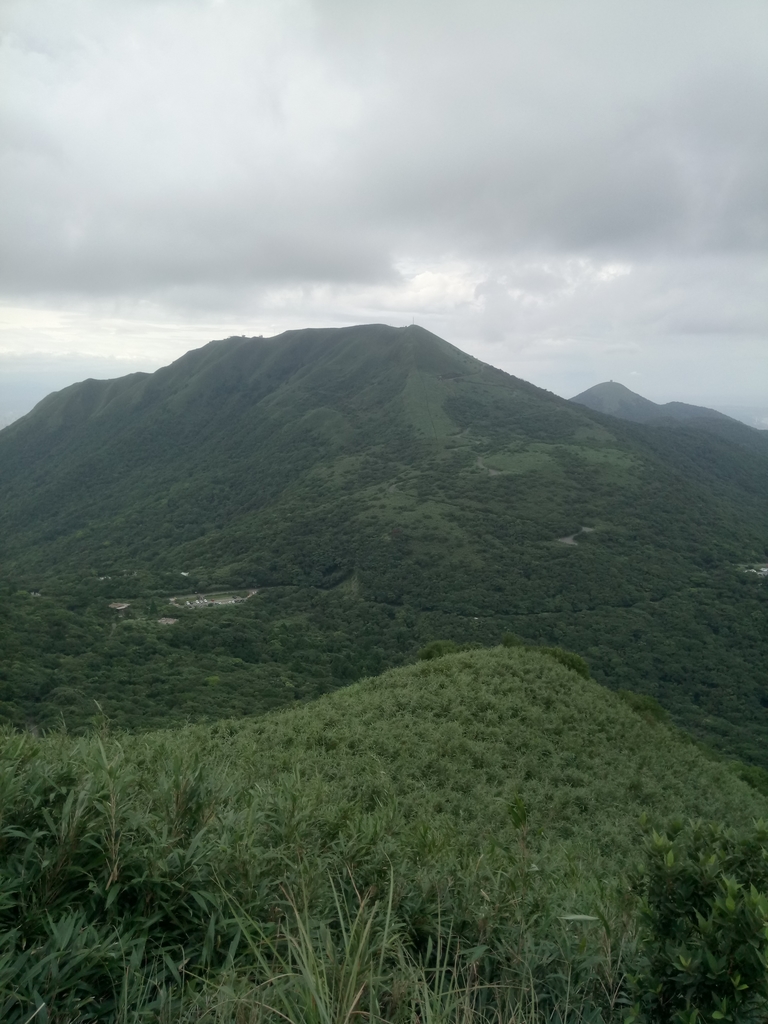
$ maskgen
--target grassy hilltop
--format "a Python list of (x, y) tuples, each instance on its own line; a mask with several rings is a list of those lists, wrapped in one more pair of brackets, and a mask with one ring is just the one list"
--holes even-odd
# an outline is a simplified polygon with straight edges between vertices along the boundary
[(625, 701), (536, 650), (500, 647), (423, 661), (356, 684), (315, 702), (268, 717), (210, 727), (191, 727), (168, 735), (165, 742), (198, 750), (203, 758), (233, 766), (240, 786), (274, 780), (289, 772), (323, 786), (325, 800), (335, 805), (359, 802), (370, 811), (393, 806), (404, 821), (429, 821), (432, 828), (444, 828), (472, 844), (492, 839), (504, 846), (513, 845), (517, 835), (508, 810), (518, 795), (527, 803), (535, 843), (548, 849), (566, 844), (586, 858), (580, 869), (593, 877), (627, 866), (639, 837), (638, 820), (643, 811), (660, 820), (703, 816), (742, 825), (768, 811), (768, 799), (744, 787), (725, 766), (707, 760), (678, 732), (630, 708)]
[[(740, 423), (636, 425), (599, 414), (481, 363), (423, 329), (373, 326), (292, 332), (270, 339), (232, 338), (197, 349), (157, 373), (81, 383), (47, 398), (28, 416), (0, 432), (0, 714), (20, 725), (84, 727), (99, 707), (120, 725), (136, 728), (255, 713), (311, 697), (411, 660), (423, 644), (437, 637), (490, 646), (509, 630), (533, 644), (559, 645), (583, 654), (598, 682), (652, 695), (686, 728), (730, 755), (766, 765), (768, 726), (768, 587), (744, 568), (768, 561), (768, 439)], [(238, 605), (203, 609), (169, 604), (169, 597), (231, 589), (259, 591)]]
[(677, 731), (635, 712), (623, 700), (539, 651), (499, 648), (424, 661), (351, 686), (311, 704), (262, 717), (154, 733), (35, 738), (7, 733), (0, 743), (4, 787), (0, 926), (0, 1003), (4, 1020), (22, 1022), (43, 1002), (54, 1020), (342, 1021), (347, 1013), (394, 1021), (422, 1019), (619, 1022), (633, 998), (628, 976), (641, 970), (638, 897), (645, 883), (631, 872), (643, 855), (639, 814), (647, 810), (656, 826), (702, 814), (741, 829), (768, 810), (768, 801), (688, 743)]

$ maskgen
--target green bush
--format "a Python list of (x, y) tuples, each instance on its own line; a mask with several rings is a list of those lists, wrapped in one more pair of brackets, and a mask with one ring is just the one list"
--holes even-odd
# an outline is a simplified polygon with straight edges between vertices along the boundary
[(448, 640), (434, 640), (429, 643), (420, 649), (417, 656), (419, 660), (431, 660), (443, 657), (447, 655), (457, 653), (460, 649), (458, 645), (452, 641)]
[(635, 693), (629, 690), (620, 690), (617, 695), (634, 711), (649, 724), (661, 724), (668, 720), (668, 713), (654, 698), (648, 695)]
[(756, 790), (765, 796), (768, 796), (768, 772), (763, 768), (757, 765), (747, 765), (741, 762), (732, 762), (731, 767), (735, 774), (752, 788)]
[(646, 843), (647, 864), (639, 881), (643, 900), (641, 917), (645, 935), (645, 958), (634, 982), (637, 1001), (629, 1020), (654, 1024), (692, 1024), (727, 1021), (743, 1024), (766, 1020), (768, 997), (768, 825), (759, 821), (750, 832), (739, 833), (719, 825), (697, 823), (662, 833), (652, 832)]
[(502, 637), (502, 645), (506, 647), (524, 646), (525, 641), (516, 634), (511, 632), (505, 632)]
[(580, 656), (572, 652), (564, 650), (558, 647), (541, 647), (536, 650), (553, 658), (561, 664), (587, 679), (591, 678), (589, 667), (586, 661)]

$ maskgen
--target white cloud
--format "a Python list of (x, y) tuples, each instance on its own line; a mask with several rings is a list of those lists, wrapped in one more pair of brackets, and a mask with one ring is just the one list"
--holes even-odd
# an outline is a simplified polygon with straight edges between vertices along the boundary
[(153, 366), (213, 337), (362, 321), (417, 322), (523, 376), (570, 394), (608, 376), (637, 372), (649, 390), (691, 400), (697, 387), (747, 403), (768, 378), (765, 181), (768, 174), (768, 9), (762, 0), (732, 0), (726, 15), (715, 0), (627, 0), (433, 2), (320, 0), (6, 0), (0, 25), (0, 352), (124, 354)]

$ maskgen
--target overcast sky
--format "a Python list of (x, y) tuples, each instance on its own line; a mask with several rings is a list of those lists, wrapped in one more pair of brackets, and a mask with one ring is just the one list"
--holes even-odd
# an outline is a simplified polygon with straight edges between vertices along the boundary
[(74, 379), (154, 368), (209, 340), (234, 334), (274, 334), (288, 328), (373, 322), (419, 323), (475, 355), (566, 397), (611, 377), (654, 400), (768, 408), (768, 3), (764, 0), (244, 0), (1, 0), (0, 28), (0, 424), (45, 391)]

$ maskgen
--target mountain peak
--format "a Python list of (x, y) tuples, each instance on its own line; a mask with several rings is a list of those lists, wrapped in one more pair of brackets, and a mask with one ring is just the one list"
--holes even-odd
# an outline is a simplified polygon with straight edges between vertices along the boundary
[(688, 421), (702, 418), (728, 420), (727, 416), (712, 409), (679, 402), (671, 402), (664, 404), (658, 404), (632, 391), (621, 383), (609, 381), (594, 386), (569, 400), (593, 410), (622, 419), (640, 423), (647, 423), (660, 420)]
[[(251, 713), (306, 698), (411, 658), (429, 637), (474, 645), (495, 643), (507, 630), (529, 641), (585, 652), (599, 681), (653, 696), (721, 748), (765, 761), (764, 668), (767, 647), (753, 630), (763, 597), (762, 576), (742, 576), (742, 568), (764, 564), (767, 552), (768, 449), (761, 433), (724, 418), (695, 420), (696, 428), (652, 430), (604, 417), (479, 361), (419, 326), (368, 325), (291, 331), (273, 338), (232, 337), (211, 342), (154, 373), (76, 384), (43, 400), (32, 412), (0, 432), (0, 715), (48, 726), (63, 712), (86, 725), (95, 700), (124, 725)], [(642, 409), (669, 413), (611, 381), (595, 389)], [(713, 642), (710, 622), (723, 621), (722, 637)]]

